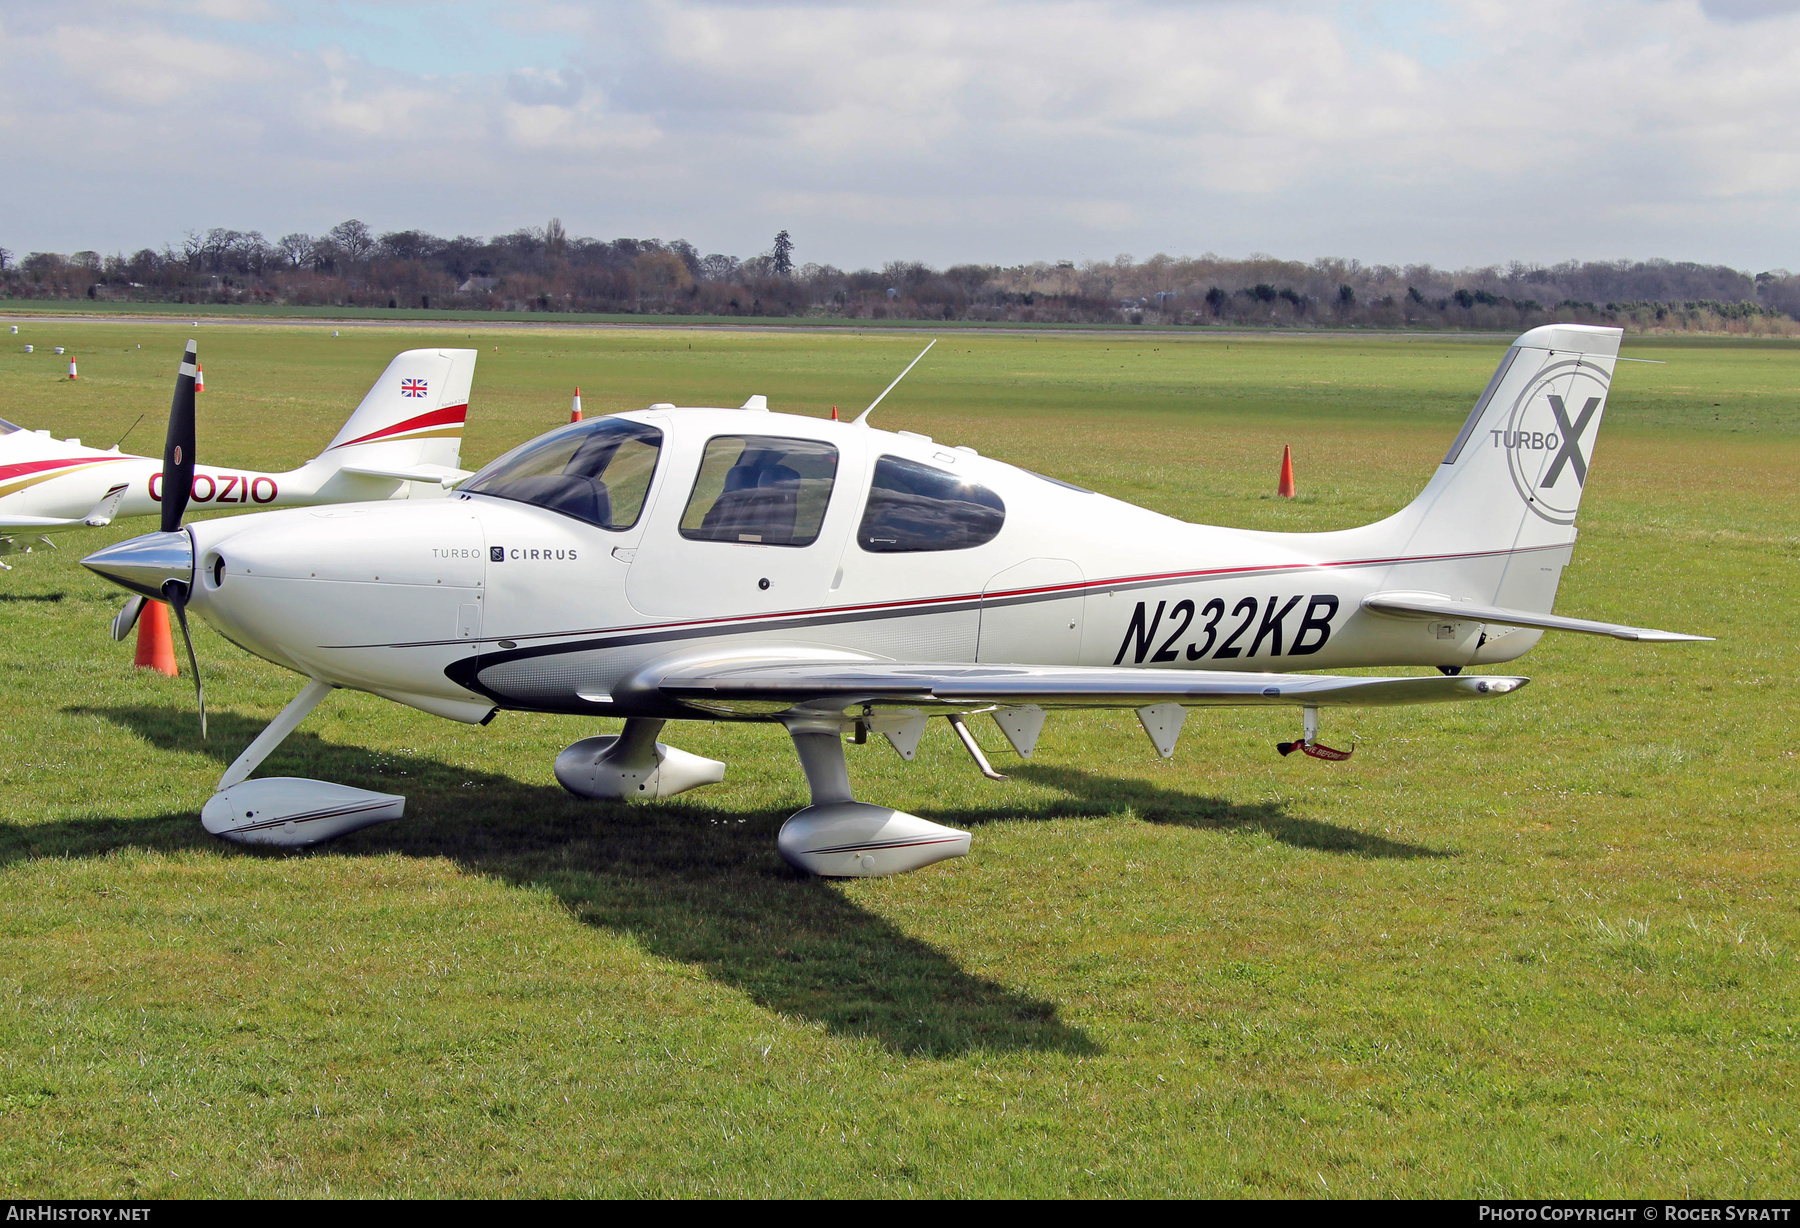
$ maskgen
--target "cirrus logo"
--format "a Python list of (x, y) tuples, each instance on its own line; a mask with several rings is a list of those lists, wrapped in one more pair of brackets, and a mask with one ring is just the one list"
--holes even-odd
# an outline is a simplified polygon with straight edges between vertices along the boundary
[(578, 550), (573, 548), (541, 548), (490, 546), (489, 551), (489, 561), (496, 563), (509, 560), (518, 561), (572, 561), (578, 558)]

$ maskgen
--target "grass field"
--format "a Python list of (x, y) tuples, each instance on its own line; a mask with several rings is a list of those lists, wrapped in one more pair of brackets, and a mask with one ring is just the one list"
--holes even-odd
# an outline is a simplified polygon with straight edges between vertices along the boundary
[[(1800, 917), (1796, 913), (1796, 606), (1800, 588), (1800, 346), (1627, 340), (1626, 354), (1669, 364), (1620, 366), (1558, 611), (1719, 636), (1718, 643), (1653, 646), (1554, 636), (1514, 667), (1536, 681), (1517, 697), (1463, 708), (1371, 711), (1327, 719), (1326, 741), (1359, 745), (1345, 765), (1275, 755), (1292, 714), (1196, 712), (1173, 763), (1160, 761), (1128, 712), (1054, 716), (1028, 765), (987, 725), (977, 730), (1009, 782), (981, 780), (938, 721), (911, 766), (880, 745), (851, 749), (858, 795), (975, 830), (973, 855), (908, 876), (846, 884), (798, 879), (776, 857), (773, 833), (806, 796), (780, 728), (670, 725), (668, 741), (730, 763), (727, 783), (649, 808), (578, 803), (553, 784), (552, 757), (594, 724), (511, 713), (472, 729), (351, 693), (334, 695), (262, 769), (408, 794), (408, 818), (299, 855), (247, 851), (205, 837), (197, 813), (222, 768), (297, 689), (297, 680), (199, 630), (213, 737), (199, 740), (188, 683), (134, 672), (105, 627), (121, 596), (75, 564), (87, 549), (149, 528), (130, 522), (21, 558), (0, 580), (0, 1195), (1791, 1195), (1800, 1169)], [(1425, 482), (1504, 347), (1457, 338), (1130, 338), (949, 332), (876, 417), (1197, 521), (1270, 528), (1340, 528), (1393, 511)], [(203, 459), (286, 467), (316, 452), (396, 349), (429, 342), (480, 346), (465, 465), (561, 422), (577, 382), (590, 413), (665, 401), (736, 405), (753, 392), (798, 413), (866, 405), (921, 342), (884, 334), (365, 329), (201, 325)], [(24, 325), (0, 359), (0, 417), (108, 444), (144, 413), (127, 449), (157, 453), (183, 327), (149, 322)], [(1301, 498), (1272, 498), (1282, 443), (1294, 446)], [(81, 381), (61, 380), (54, 343), (80, 357)]]

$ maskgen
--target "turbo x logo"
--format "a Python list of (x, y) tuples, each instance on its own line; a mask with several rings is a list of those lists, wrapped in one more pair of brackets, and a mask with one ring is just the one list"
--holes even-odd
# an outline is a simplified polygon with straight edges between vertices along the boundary
[(1607, 373), (1589, 363), (1571, 359), (1548, 364), (1518, 397), (1500, 428), (1489, 430), (1492, 446), (1504, 452), (1514, 487), (1532, 512), (1553, 523), (1572, 524), (1587, 477), (1590, 457), (1608, 389)]
[(1577, 421), (1570, 424), (1562, 396), (1550, 395), (1545, 397), (1558, 428), (1553, 431), (1511, 431), (1496, 429), (1490, 430), (1494, 446), (1510, 450), (1542, 451), (1554, 450), (1557, 454), (1539, 487), (1554, 487), (1566, 463), (1573, 469), (1578, 485), (1584, 485), (1587, 468), (1579, 449), (1581, 437), (1602, 403), (1602, 397), (1589, 397)]
[(1603, 398), (1589, 397), (1576, 423), (1569, 422), (1563, 398), (1553, 394), (1546, 398), (1559, 428), (1562, 432), (1563, 443), (1540, 486), (1553, 488), (1566, 463), (1573, 469), (1578, 485), (1585, 485), (1587, 465), (1579, 450), (1580, 440), (1590, 422), (1598, 412)]

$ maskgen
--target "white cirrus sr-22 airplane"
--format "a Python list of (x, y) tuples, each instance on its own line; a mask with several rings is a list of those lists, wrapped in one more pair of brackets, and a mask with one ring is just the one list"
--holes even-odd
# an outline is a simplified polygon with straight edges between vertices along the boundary
[[(193, 472), (192, 502), (201, 506), (249, 510), (441, 495), (469, 473), (457, 467), (477, 351), (424, 349), (399, 353), (321, 454), (294, 471), (270, 473), (201, 465)], [(27, 430), (0, 419), (0, 556), (18, 551), (18, 538), (36, 537), (49, 543), (48, 535), (85, 527), (100, 528), (117, 518), (158, 514), (162, 501), (162, 460), (84, 446), (79, 439), (54, 439), (48, 430)]]
[[(1701, 638), (1552, 614), (1618, 350), (1619, 330), (1567, 325), (1533, 329), (1511, 345), (1434, 476), (1411, 505), (1369, 527), (1322, 533), (1261, 532), (1190, 524), (914, 434), (768, 411), (760, 395), (739, 409), (652, 407), (562, 427), (504, 454), (444, 500), (270, 512), (180, 526), (181, 507), (164, 504), (164, 530), (92, 554), (85, 565), (129, 588), (196, 611), (232, 642), (308, 679), (298, 696), (227, 770), (201, 816), (207, 831), (232, 840), (302, 846), (402, 814), (404, 798), (317, 781), (248, 775), (333, 687), (358, 688), (453, 720), (484, 722), (501, 709), (625, 719), (619, 735), (582, 738), (557, 757), (556, 776), (574, 794), (597, 799), (657, 799), (723, 779), (724, 765), (657, 741), (667, 720), (761, 720), (786, 726), (810, 786), (812, 803), (785, 822), (777, 846), (788, 862), (819, 875), (862, 876), (907, 871), (968, 852), (969, 834), (852, 797), (841, 740), (878, 733), (910, 760), (928, 717), (948, 717), (983, 773), (994, 774), (962, 721), (989, 712), (1020, 755), (1029, 755), (1050, 709), (1134, 708), (1159, 752), (1171, 754), (1187, 707), (1288, 705), (1302, 709), (1304, 736), (1281, 749), (1341, 758), (1316, 740), (1320, 708), (1491, 699), (1519, 690), (1526, 678), (1460, 672), (1519, 658), (1549, 629), (1657, 641)], [(178, 382), (170, 448), (191, 447), (192, 350)], [(1321, 670), (1373, 666), (1437, 667), (1427, 676), (1333, 676)]]

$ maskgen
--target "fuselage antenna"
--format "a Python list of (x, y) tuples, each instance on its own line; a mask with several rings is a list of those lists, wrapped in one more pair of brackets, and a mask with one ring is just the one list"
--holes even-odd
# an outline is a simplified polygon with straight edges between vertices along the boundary
[(907, 366), (885, 390), (854, 420), (853, 424), (862, 424), (876, 406), (885, 398), (937, 342), (935, 337)]
[(115, 451), (119, 449), (124, 441), (141, 421), (145, 415), (141, 413), (138, 417), (113, 446), (111, 450)]

